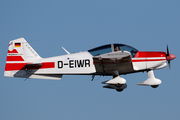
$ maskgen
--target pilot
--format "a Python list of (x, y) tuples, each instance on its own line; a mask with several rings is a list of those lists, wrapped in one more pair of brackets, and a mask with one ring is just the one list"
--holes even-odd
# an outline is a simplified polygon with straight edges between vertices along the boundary
[(121, 51), (121, 49), (117, 46), (116, 46), (114, 51)]

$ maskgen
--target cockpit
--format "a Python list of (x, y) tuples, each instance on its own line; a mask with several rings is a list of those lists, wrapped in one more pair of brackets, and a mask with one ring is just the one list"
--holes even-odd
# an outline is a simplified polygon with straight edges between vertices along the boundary
[(131, 53), (131, 57), (134, 58), (136, 54), (138, 51), (138, 50), (130, 46), (123, 44), (107, 44), (109, 45), (105, 45), (98, 47), (88, 50), (88, 52), (89, 52), (94, 56), (100, 55), (112, 52), (121, 51), (123, 52), (126, 51), (130, 53)]

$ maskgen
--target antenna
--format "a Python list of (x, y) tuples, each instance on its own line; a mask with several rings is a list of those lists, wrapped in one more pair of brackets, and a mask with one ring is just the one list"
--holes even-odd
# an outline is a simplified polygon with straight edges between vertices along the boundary
[(64, 51), (68, 54), (71, 54), (63, 47), (62, 47)]
[(33, 41), (27, 42), (21, 42), (24, 43), (33, 43), (40, 42), (38, 39), (37, 41)]

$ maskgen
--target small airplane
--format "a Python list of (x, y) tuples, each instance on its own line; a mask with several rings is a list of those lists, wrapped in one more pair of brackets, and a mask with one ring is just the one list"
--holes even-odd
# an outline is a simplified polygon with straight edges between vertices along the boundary
[(148, 75), (148, 79), (143, 82), (137, 84), (142, 85), (150, 86), (156, 88), (161, 84), (161, 80), (156, 78), (155, 78), (153, 70), (160, 69), (166, 67), (168, 62), (170, 69), (170, 61), (176, 58), (176, 56), (169, 53), (168, 46), (167, 47), (167, 52), (153, 52), (147, 51), (149, 52), (140, 51), (130, 46), (123, 44), (109, 44), (98, 47), (88, 50), (84, 52), (74, 53), (70, 54), (65, 48), (63, 48), (67, 54), (65, 55), (47, 58), (41, 58), (36, 52), (28, 43), (24, 38), (19, 38), (9, 42), (9, 45), (6, 62), (4, 76), (11, 77), (31, 78), (44, 79), (60, 80), (63, 75), (92, 75), (92, 81), (96, 75), (110, 76), (114, 77), (110, 80), (101, 83), (106, 84), (103, 88), (108, 88), (117, 90), (119, 92), (123, 91), (127, 87), (126, 80), (119, 75), (146, 71)]

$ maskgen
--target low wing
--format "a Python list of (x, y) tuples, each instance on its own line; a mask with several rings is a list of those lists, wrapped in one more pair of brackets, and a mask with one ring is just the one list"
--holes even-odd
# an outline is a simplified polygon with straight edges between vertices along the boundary
[(122, 52), (123, 51), (116, 51), (118, 52), (113, 52), (100, 55), (96, 56), (93, 57), (94, 63), (94, 64), (96, 68), (97, 73), (101, 74), (103, 73), (105, 75), (112, 75), (114, 70), (118, 70), (120, 74), (124, 74), (130, 72), (134, 71), (133, 70), (133, 67), (131, 58), (131, 54), (130, 53), (126, 51)]

